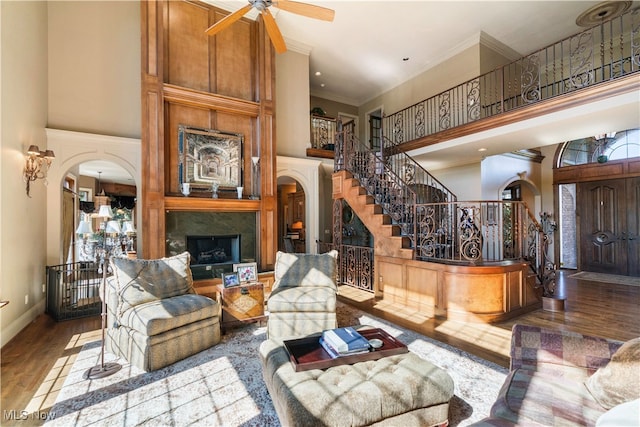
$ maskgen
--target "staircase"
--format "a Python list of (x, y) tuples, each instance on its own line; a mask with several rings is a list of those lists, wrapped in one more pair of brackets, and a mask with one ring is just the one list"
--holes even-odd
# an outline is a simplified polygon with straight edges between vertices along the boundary
[[(405, 153), (394, 153), (392, 148), (379, 152), (372, 151), (362, 145), (352, 132), (337, 133), (334, 191), (339, 188), (340, 197), (346, 201), (374, 237), (374, 251), (377, 256), (438, 262), (454, 262), (461, 265), (492, 265), (526, 261), (531, 267), (532, 272), (526, 281), (535, 287), (543, 287), (547, 294), (547, 284), (553, 285), (549, 278), (554, 269), (546, 258), (544, 243), (545, 233), (524, 202), (494, 201), (457, 201), (457, 197)], [(342, 232), (341, 213), (334, 210), (334, 242), (340, 245)]]
[[(416, 249), (416, 232), (415, 209), (418, 203), (453, 201), (457, 200), (456, 196), (404, 152), (375, 152), (364, 146), (350, 130), (343, 131), (339, 124), (339, 131), (336, 135), (336, 145), (335, 172), (346, 171), (349, 175), (342, 178), (350, 181), (344, 183), (344, 188), (349, 190), (345, 198), (352, 208), (362, 208), (363, 222), (375, 236), (379, 227), (388, 226), (389, 231), (383, 231), (379, 238), (398, 237), (400, 245), (384, 245), (383, 252), (402, 253), (406, 256), (407, 251), (401, 251), (397, 249)], [(374, 215), (385, 215), (373, 221)]]
[(337, 174), (341, 179), (343, 187), (343, 196), (345, 200), (358, 216), (363, 223), (374, 236), (374, 247), (375, 253), (380, 255), (405, 259), (413, 259), (414, 255), (409, 238), (401, 235), (402, 226), (394, 224), (390, 215), (384, 213), (381, 205), (376, 203), (374, 196), (367, 194), (367, 191), (351, 173), (346, 171), (342, 171)]

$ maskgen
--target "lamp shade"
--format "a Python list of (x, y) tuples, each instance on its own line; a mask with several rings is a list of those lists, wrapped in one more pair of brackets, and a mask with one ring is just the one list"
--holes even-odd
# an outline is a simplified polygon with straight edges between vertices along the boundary
[(116, 221), (108, 221), (105, 228), (105, 233), (108, 234), (118, 234), (122, 231), (121, 230), (119, 223)]
[(98, 217), (105, 218), (112, 218), (113, 216), (113, 212), (110, 206), (108, 205), (101, 205), (99, 209), (98, 216)]
[(131, 221), (126, 221), (123, 223), (123, 227), (122, 232), (127, 233), (127, 234), (136, 233), (136, 231)]
[(89, 234), (93, 234), (91, 223), (88, 221), (82, 220), (84, 221), (80, 221), (79, 225), (76, 231), (76, 234), (82, 235)]

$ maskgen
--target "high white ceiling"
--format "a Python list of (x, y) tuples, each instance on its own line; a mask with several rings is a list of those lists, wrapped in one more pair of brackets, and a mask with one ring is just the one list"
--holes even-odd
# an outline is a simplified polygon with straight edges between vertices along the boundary
[[(575, 24), (577, 16), (600, 2), (590, 1), (453, 1), (427, 1), (423, 0), (403, 1), (386, 0), (312, 1), (305, 2), (333, 9), (336, 15), (333, 22), (321, 21), (277, 9), (275, 3), (270, 9), (290, 49), (302, 49), (310, 51), (310, 85), (312, 94), (357, 106), (434, 66), (466, 48), (477, 45), (481, 31), (523, 56), (585, 29)], [(207, 2), (225, 10), (234, 11), (245, 5), (247, 0), (208, 0)], [(248, 16), (255, 19), (255, 9)], [(323, 74), (319, 77), (314, 75), (318, 70)]]
[[(519, 1), (436, 1), (416, 0), (410, 1), (355, 0), (351, 1), (306, 1), (335, 10), (334, 22), (325, 22), (278, 10), (275, 4), (270, 8), (290, 50), (310, 52), (310, 90), (313, 95), (358, 106), (449, 58), (467, 48), (478, 44), (481, 32), (495, 40), (495, 45), (504, 48), (503, 52), (518, 58), (585, 30), (576, 24), (576, 19), (584, 12), (601, 3), (597, 1), (543, 1), (539, 0)], [(637, 94), (619, 96), (592, 105), (569, 109), (549, 117), (542, 117), (432, 146), (409, 153), (428, 169), (432, 170), (480, 161), (483, 157), (526, 148), (536, 148), (599, 133), (626, 129), (640, 126), (640, 100)], [(247, 0), (207, 0), (212, 4), (229, 11), (239, 10)], [(630, 8), (640, 7), (640, 2), (633, 1)], [(257, 15), (254, 9), (248, 16), (254, 20)]]

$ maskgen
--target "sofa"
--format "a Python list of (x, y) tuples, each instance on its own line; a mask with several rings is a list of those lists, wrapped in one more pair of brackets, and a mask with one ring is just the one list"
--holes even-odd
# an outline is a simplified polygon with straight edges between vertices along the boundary
[(267, 326), (268, 339), (261, 343), (259, 350), (264, 381), (282, 425), (290, 427), (337, 426), (426, 426), (447, 425), (449, 404), (454, 388), (453, 380), (447, 372), (410, 352), (374, 360), (336, 366), (325, 369), (295, 371), (283, 342), (289, 339), (320, 335), (323, 330), (336, 328), (336, 283), (337, 253), (333, 251), (325, 254), (293, 254), (279, 252), (276, 257), (273, 290), (268, 300), (269, 317)]
[(107, 279), (107, 326), (105, 343), (106, 350), (125, 359), (133, 365), (145, 371), (157, 370), (204, 350), (218, 343), (221, 338), (220, 320), (221, 310), (220, 305), (215, 300), (195, 293), (190, 268), (190, 256), (188, 251), (176, 256), (152, 260), (146, 260), (122, 258), (112, 258), (110, 263), (114, 274)]
[(551, 330), (539, 327), (516, 324), (512, 327), (510, 371), (490, 412), (490, 416), (474, 424), (476, 426), (538, 425), (551, 426), (606, 426), (640, 425), (640, 337), (625, 343), (566, 331)]

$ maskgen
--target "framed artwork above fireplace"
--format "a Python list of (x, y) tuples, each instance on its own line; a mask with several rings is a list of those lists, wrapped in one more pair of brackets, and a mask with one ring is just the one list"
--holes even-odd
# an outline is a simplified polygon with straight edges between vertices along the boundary
[(214, 185), (221, 189), (235, 189), (242, 186), (242, 155), (243, 135), (241, 134), (209, 129), (198, 128), (180, 124), (178, 128), (179, 168), (179, 184), (189, 183), (192, 191), (211, 191)]

